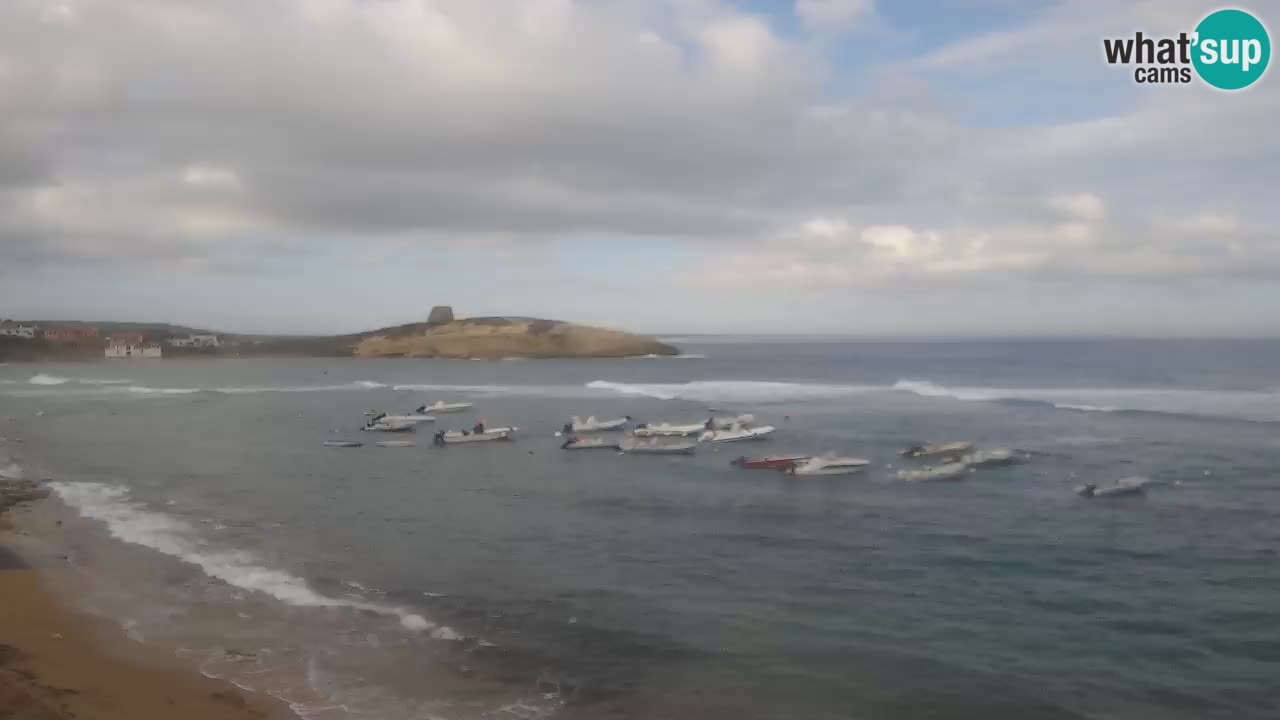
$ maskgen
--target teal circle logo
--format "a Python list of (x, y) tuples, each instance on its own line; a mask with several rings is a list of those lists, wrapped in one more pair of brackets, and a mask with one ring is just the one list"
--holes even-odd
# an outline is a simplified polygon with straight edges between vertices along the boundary
[(1270, 38), (1264, 25), (1250, 13), (1236, 9), (1224, 9), (1213, 12), (1200, 21), (1195, 31), (1192, 62), (1199, 76), (1208, 84), (1221, 90), (1238, 90), (1250, 86), (1264, 74), (1270, 59)]

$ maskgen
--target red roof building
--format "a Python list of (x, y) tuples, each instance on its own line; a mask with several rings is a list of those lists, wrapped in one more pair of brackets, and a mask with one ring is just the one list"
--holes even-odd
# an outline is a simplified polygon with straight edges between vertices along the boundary
[(45, 329), (44, 338), (52, 342), (67, 343), (87, 343), (99, 340), (99, 331), (97, 327), (91, 326), (56, 326)]
[(134, 345), (142, 345), (145, 341), (145, 334), (138, 332), (115, 332), (109, 337), (109, 342), (113, 344)]

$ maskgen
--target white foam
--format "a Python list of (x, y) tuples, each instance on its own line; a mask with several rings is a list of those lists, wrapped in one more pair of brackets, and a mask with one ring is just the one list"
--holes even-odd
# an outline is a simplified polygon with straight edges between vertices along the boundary
[(200, 388), (156, 388), (132, 385), (126, 388), (127, 392), (135, 394), (150, 395), (182, 395), (200, 392)]
[(238, 386), (211, 388), (212, 391), (228, 394), (290, 393), (327, 392), (361, 390), (384, 388), (388, 385), (365, 380), (344, 384), (318, 385), (284, 386)]
[(452, 629), (431, 622), (422, 616), (394, 606), (334, 598), (316, 592), (303, 579), (282, 571), (263, 566), (252, 554), (243, 551), (210, 549), (198, 536), (194, 528), (181, 520), (165, 514), (148, 510), (142, 505), (129, 500), (128, 491), (122, 487), (86, 482), (54, 482), (49, 485), (59, 497), (83, 516), (104, 523), (113, 538), (143, 546), (198, 566), (208, 575), (241, 589), (263, 593), (292, 606), (326, 608), (346, 607), (396, 617), (404, 628), (414, 631), (431, 631), (446, 636), (458, 635)]
[(1176, 388), (1118, 388), (1096, 387), (1061, 388), (1018, 388), (990, 386), (945, 386), (925, 380), (899, 380), (892, 388), (927, 397), (949, 398), (967, 401), (1022, 400), (1046, 403), (1060, 409), (1087, 412), (1105, 412), (1133, 411), (1193, 415), (1280, 423), (1280, 392), (1267, 391), (1213, 390)]
[(586, 388), (613, 391), (624, 395), (641, 396), (664, 400), (687, 400), (705, 402), (775, 402), (813, 400), (843, 397), (887, 390), (883, 386), (820, 384), (767, 381), (698, 381), (670, 384), (633, 384), (598, 380), (587, 383)]
[(110, 385), (127, 384), (134, 381), (128, 379), (106, 378), (82, 378), (77, 380), (78, 383), (93, 385)]
[(9, 480), (19, 480), (23, 479), (23, 468), (16, 463), (11, 462), (7, 465), (0, 467), (0, 479)]
[(60, 385), (69, 382), (69, 378), (41, 373), (30, 378), (27, 383), (34, 385)]

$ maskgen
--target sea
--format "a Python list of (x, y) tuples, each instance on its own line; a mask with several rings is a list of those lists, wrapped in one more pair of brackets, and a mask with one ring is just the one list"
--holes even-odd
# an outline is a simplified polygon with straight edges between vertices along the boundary
[[(41, 509), (60, 561), (82, 578), (72, 601), (119, 623), (129, 638), (240, 687), (277, 696), (305, 720), (635, 719), (886, 720), (1275, 720), (1280, 704), (1280, 340), (1154, 340), (859, 341), (818, 338), (674, 337), (682, 356), (604, 360), (216, 359), (0, 365), (0, 478), (48, 479), (53, 499)], [(609, 450), (563, 451), (555, 434), (570, 416), (696, 423), (711, 414), (749, 413), (778, 429), (765, 441), (700, 445), (693, 456), (620, 455)], [(894, 474), (919, 463), (896, 454), (907, 445), (949, 439), (1015, 450), (1016, 465), (973, 470), (956, 482), (903, 483)], [(867, 458), (871, 466), (855, 476), (803, 477), (733, 467), (738, 455), (830, 452)], [(413, 447), (375, 447), (388, 436), (360, 432), (367, 410), (406, 412), (437, 399), (475, 404), (406, 436)], [(519, 427), (514, 441), (433, 447), (432, 433), (478, 422)], [(1089, 499), (1073, 488), (1135, 476), (1151, 479), (1143, 495)], [(324, 447), (333, 439), (365, 440), (361, 448)]]

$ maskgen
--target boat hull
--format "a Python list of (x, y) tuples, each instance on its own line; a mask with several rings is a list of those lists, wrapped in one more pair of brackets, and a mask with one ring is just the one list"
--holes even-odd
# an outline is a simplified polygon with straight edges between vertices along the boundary
[(570, 442), (562, 444), (561, 449), (568, 450), (582, 450), (601, 449), (618, 450), (620, 445), (617, 441), (612, 442), (601, 439), (600, 441), (591, 441), (574, 443)]
[(631, 433), (637, 437), (675, 437), (696, 435), (705, 431), (705, 426), (701, 424), (691, 425), (662, 425), (642, 427), (635, 428)]
[(900, 451), (900, 455), (905, 457), (926, 458), (959, 457), (967, 453), (971, 453), (974, 447), (972, 443), (954, 442), (950, 443), (932, 444)]
[(456, 403), (452, 404), (437, 404), (423, 407), (423, 412), (432, 414), (451, 413), (463, 412), (471, 409), (473, 405), (469, 403)]
[(904, 481), (915, 482), (949, 481), (962, 479), (969, 468), (962, 463), (950, 463), (936, 467), (917, 470), (902, 470), (897, 473), (897, 478)]
[(426, 423), (433, 422), (437, 419), (432, 415), (418, 414), (408, 414), (404, 415), (385, 416), (382, 420), (393, 423)]
[(794, 456), (792, 457), (774, 457), (752, 458), (740, 457), (730, 462), (734, 466), (745, 469), (780, 470), (787, 470), (809, 459), (809, 456)]
[(740, 431), (730, 430), (705, 431), (699, 438), (699, 442), (715, 442), (720, 443), (759, 440), (765, 438), (776, 429), (771, 426), (763, 426)]
[(397, 433), (411, 432), (415, 429), (414, 424), (409, 423), (401, 424), (386, 424), (381, 423), (370, 426), (364, 426), (361, 431), (370, 432)]
[(692, 455), (696, 449), (696, 443), (687, 442), (685, 443), (671, 443), (650, 445), (642, 444), (638, 445), (630, 444), (620, 444), (619, 450), (624, 453), (631, 454), (683, 455)]
[(440, 439), (446, 444), (460, 444), (509, 440), (511, 437), (511, 430), (500, 430), (498, 431), (488, 431), (480, 433), (470, 433), (466, 434), (456, 433), (446, 433)]
[(790, 471), (790, 474), (797, 476), (829, 476), (853, 474), (865, 470), (867, 466), (845, 466), (814, 468), (807, 468), (801, 465), (798, 465)]

